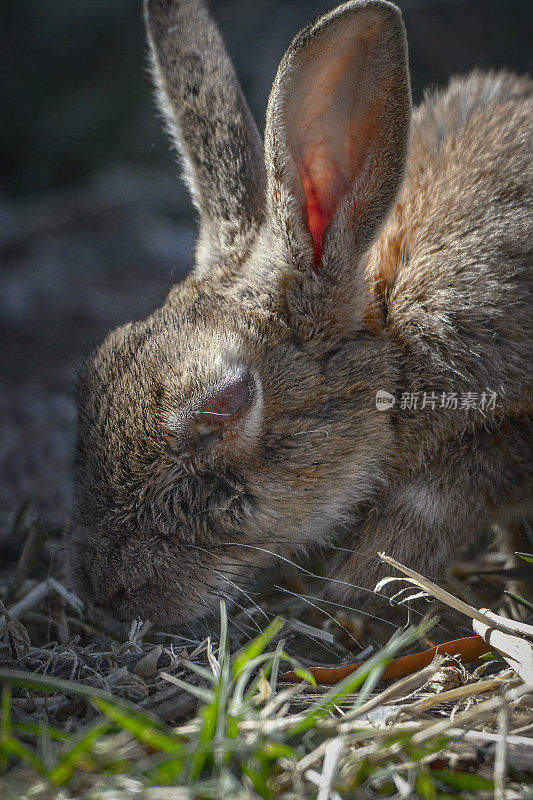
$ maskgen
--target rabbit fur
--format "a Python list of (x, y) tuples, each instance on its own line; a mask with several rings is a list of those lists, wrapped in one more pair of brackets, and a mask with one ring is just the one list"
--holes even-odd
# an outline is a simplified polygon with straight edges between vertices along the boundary
[[(418, 108), (411, 110), (406, 38), (399, 9), (384, 0), (350, 0), (318, 18), (297, 35), (282, 60), (269, 98), (264, 148), (215, 25), (201, 0), (146, 0), (145, 13), (158, 97), (200, 219), (195, 269), (147, 319), (115, 329), (91, 357), (80, 380), (75, 512), (68, 545), (69, 578), (83, 599), (125, 619), (139, 617), (175, 627), (218, 609), (220, 597), (239, 600), (276, 559), (290, 558), (316, 546), (342, 545), (333, 552), (328, 592), (345, 603), (363, 603), (384, 571), (376, 554), (380, 550), (433, 577), (464, 550), (481, 527), (529, 509), (533, 479), (532, 373), (531, 188), (532, 81), (509, 73), (477, 73), (453, 79), (446, 90), (429, 93)], [(495, 396), (493, 407), (445, 407), (442, 396)], [(375, 395), (381, 389), (396, 398), (392, 408), (378, 410)], [(401, 400), (416, 395), (414, 408)]]

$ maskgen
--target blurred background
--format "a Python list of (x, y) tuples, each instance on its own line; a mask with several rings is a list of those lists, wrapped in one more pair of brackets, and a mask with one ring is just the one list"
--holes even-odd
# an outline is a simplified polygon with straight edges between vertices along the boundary
[[(45, 520), (61, 525), (68, 518), (71, 496), (70, 472), (75, 426), (75, 388), (78, 366), (111, 327), (148, 313), (191, 266), (195, 223), (186, 191), (178, 179), (174, 160), (155, 109), (148, 75), (140, 0), (21, 0), (2, 4), (0, 18), (1, 147), (3, 176), (0, 194), (0, 510), (3, 519), (9, 519), (27, 503)], [(450, 75), (475, 68), (508, 68), (523, 73), (532, 71), (533, 3), (529, 0), (400, 0), (409, 38), (414, 99), (419, 102), (426, 87), (444, 85)], [(317, 0), (212, 0), (211, 8), (221, 27), (258, 124), (262, 129), (266, 100), (279, 60), (294, 34), (314, 16), (335, 4)]]

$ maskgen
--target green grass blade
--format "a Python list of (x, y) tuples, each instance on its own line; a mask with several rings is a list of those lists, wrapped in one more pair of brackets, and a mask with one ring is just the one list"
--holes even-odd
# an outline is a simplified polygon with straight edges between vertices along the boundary
[[(232, 700), (233, 707), (237, 710), (241, 706), (246, 706), (257, 693), (259, 682), (262, 676), (268, 679), (273, 673), (274, 665), (276, 666), (275, 687), (277, 683), (277, 674), (281, 661), (288, 661), (297, 676), (315, 686), (316, 682), (311, 673), (300, 665), (295, 659), (284, 652), (281, 648), (277, 648), (275, 652), (260, 655), (244, 666), (237, 680)], [(261, 667), (262, 669), (244, 692), (244, 690), (253, 672)], [(270, 682), (272, 688), (272, 676)]]
[(184, 773), (186, 761), (184, 756), (166, 758), (159, 764), (150, 770), (147, 775), (149, 786), (165, 785), (169, 786), (175, 784), (180, 777)]
[(235, 688), (232, 696), (233, 704), (236, 708), (240, 707), (256, 693), (256, 688), (259, 675), (249, 688), (245, 695), (245, 689), (253, 672), (274, 659), (274, 653), (263, 654), (253, 659), (247, 664), (242, 667), (238, 678), (235, 684)]
[(229, 660), (227, 638), (227, 615), (224, 600), (220, 604), (221, 624), (221, 629), (219, 651), (220, 672), (212, 693), (213, 697), (212, 701), (205, 705), (201, 712), (202, 724), (198, 739), (198, 745), (192, 757), (189, 778), (191, 783), (195, 783), (200, 777), (207, 760), (215, 761), (215, 752), (221, 741), (226, 720), (220, 720), (221, 714), (226, 715), (227, 698), (229, 691)]
[(91, 725), (89, 730), (76, 743), (67, 753), (62, 756), (56, 765), (48, 774), (48, 778), (53, 785), (62, 786), (68, 783), (80, 762), (90, 756), (94, 744), (101, 738), (111, 729), (112, 725), (108, 720), (98, 720), (95, 724)]
[(44, 675), (37, 675), (29, 672), (0, 669), (0, 684), (8, 684), (36, 691), (54, 692), (83, 698), (91, 702), (97, 698), (120, 707), (145, 721), (146, 724), (151, 724), (166, 731), (166, 725), (156, 716), (147, 711), (140, 711), (138, 706), (131, 702), (94, 687), (87, 686), (75, 682)]
[(365, 662), (353, 673), (349, 675), (331, 688), (327, 693), (309, 708), (304, 717), (292, 730), (288, 732), (288, 737), (298, 736), (313, 727), (317, 719), (328, 714), (340, 701), (363, 685), (372, 672), (377, 669), (380, 677), (385, 667), (397, 652), (426, 633), (432, 626), (434, 622), (430, 621), (393, 637), (382, 650), (375, 654)]
[(199, 779), (205, 764), (209, 756), (214, 756), (214, 740), (216, 732), (218, 713), (218, 707), (215, 699), (213, 702), (205, 706), (201, 711), (202, 725), (198, 739), (198, 748), (196, 746), (190, 763), (189, 780), (193, 784)]
[(280, 617), (276, 617), (263, 632), (248, 645), (236, 655), (233, 661), (233, 676), (236, 680), (247, 663), (262, 654), (270, 642), (279, 632), (284, 624), (284, 619)]
[(444, 784), (452, 788), (468, 792), (479, 791), (494, 791), (494, 784), (493, 780), (472, 773), (456, 772), (451, 772), (443, 770), (431, 770), (432, 777)]
[(353, 705), (352, 710), (355, 710), (365, 702), (381, 679), (387, 665), (388, 661), (383, 660), (377, 664), (375, 668), (370, 673), (366, 679)]
[(13, 755), (28, 763), (41, 775), (46, 775), (47, 773), (45, 766), (38, 756), (11, 734), (2, 734), (0, 737), (0, 750), (9, 756)]
[(42, 760), (31, 750), (20, 742), (11, 732), (13, 728), (11, 713), (11, 706), (12, 692), (10, 683), (4, 683), (2, 689), (1, 706), (2, 716), (0, 722), (0, 773), (3, 774), (6, 770), (9, 764), (10, 757), (14, 756), (28, 763), (38, 772), (42, 775), (46, 775), (46, 769)]
[[(36, 737), (40, 734), (40, 726), (36, 724), (12, 721), (12, 731), (28, 735), (32, 735)], [(60, 743), (69, 742), (72, 738), (72, 734), (55, 727), (49, 726), (47, 728), (47, 733), (52, 741)]]
[(437, 790), (433, 778), (434, 777), (425, 766), (419, 765), (419, 767), (416, 779), (416, 790), (419, 796), (425, 800), (437, 800)]
[(527, 600), (509, 591), (504, 590), (504, 594), (509, 597), (513, 599), (518, 603), (526, 608), (531, 611), (533, 611), (533, 604)]
[(11, 710), (11, 703), (12, 693), (10, 684), (6, 684), (2, 687), (1, 706), (0, 733), (0, 774), (3, 774), (7, 769), (9, 762), (9, 750), (4, 744), (11, 732), (12, 727)]
[(11, 705), (12, 693), (10, 684), (6, 684), (2, 687), (1, 708), (2, 714), (0, 722), (0, 730), (2, 734), (6, 734), (10, 733), (12, 724), (11, 719)]
[(161, 751), (175, 755), (186, 753), (185, 746), (172, 735), (164, 733), (157, 729), (151, 724), (147, 724), (144, 720), (140, 719), (114, 704), (100, 698), (94, 698), (93, 703), (102, 713), (121, 728), (130, 732), (135, 739), (157, 751)]

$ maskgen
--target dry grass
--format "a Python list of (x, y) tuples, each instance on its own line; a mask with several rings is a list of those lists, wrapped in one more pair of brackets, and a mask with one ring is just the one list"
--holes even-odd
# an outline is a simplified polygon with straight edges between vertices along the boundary
[[(316, 798), (323, 800), (345, 798), (533, 798), (533, 699), (530, 686), (500, 657), (469, 668), (452, 659), (438, 658), (428, 667), (395, 683), (380, 681), (386, 663), (397, 654), (473, 633), (468, 618), (444, 605), (419, 601), (414, 605), (441, 618), (436, 625), (423, 619), (417, 628), (397, 632), (381, 652), (375, 646), (362, 668), (332, 688), (315, 687), (306, 668), (319, 663), (339, 664), (360, 659), (358, 620), (344, 611), (341, 627), (332, 606), (303, 598), (319, 596), (311, 578), (300, 571), (279, 576), (280, 591), (256, 597), (258, 606), (245, 607), (228, 620), (224, 605), (211, 631), (200, 628), (178, 635), (158, 632), (139, 621), (126, 631), (108, 621), (86, 618), (78, 601), (61, 584), (61, 542), (56, 533), (18, 517), (16, 535), (27, 543), (0, 575), (0, 592), (8, 612), (0, 623), (0, 676), (3, 686), (0, 738), (1, 796), (7, 798), (162, 798)], [(458, 565), (447, 586), (453, 597), (477, 608), (505, 609), (507, 618), (524, 606), (503, 596), (504, 572), (497, 556), (491, 555)], [(282, 682), (284, 668), (298, 668), (303, 681), (295, 686)]]

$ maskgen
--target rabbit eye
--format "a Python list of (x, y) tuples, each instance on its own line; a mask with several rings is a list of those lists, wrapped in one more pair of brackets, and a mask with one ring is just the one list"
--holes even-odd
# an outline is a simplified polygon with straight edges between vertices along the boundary
[(254, 398), (255, 384), (253, 377), (247, 370), (239, 374), (231, 376), (228, 380), (217, 385), (213, 388), (201, 403), (195, 414), (196, 430), (208, 432), (219, 429), (234, 419), (246, 410)]
[(196, 455), (236, 453), (251, 447), (253, 442), (258, 435), (261, 427), (262, 393), (260, 377), (245, 368), (230, 370), (225, 377), (204, 390), (203, 396), (192, 400), (191, 405), (174, 418), (168, 417), (165, 423), (167, 441), (172, 452), (187, 458)]

